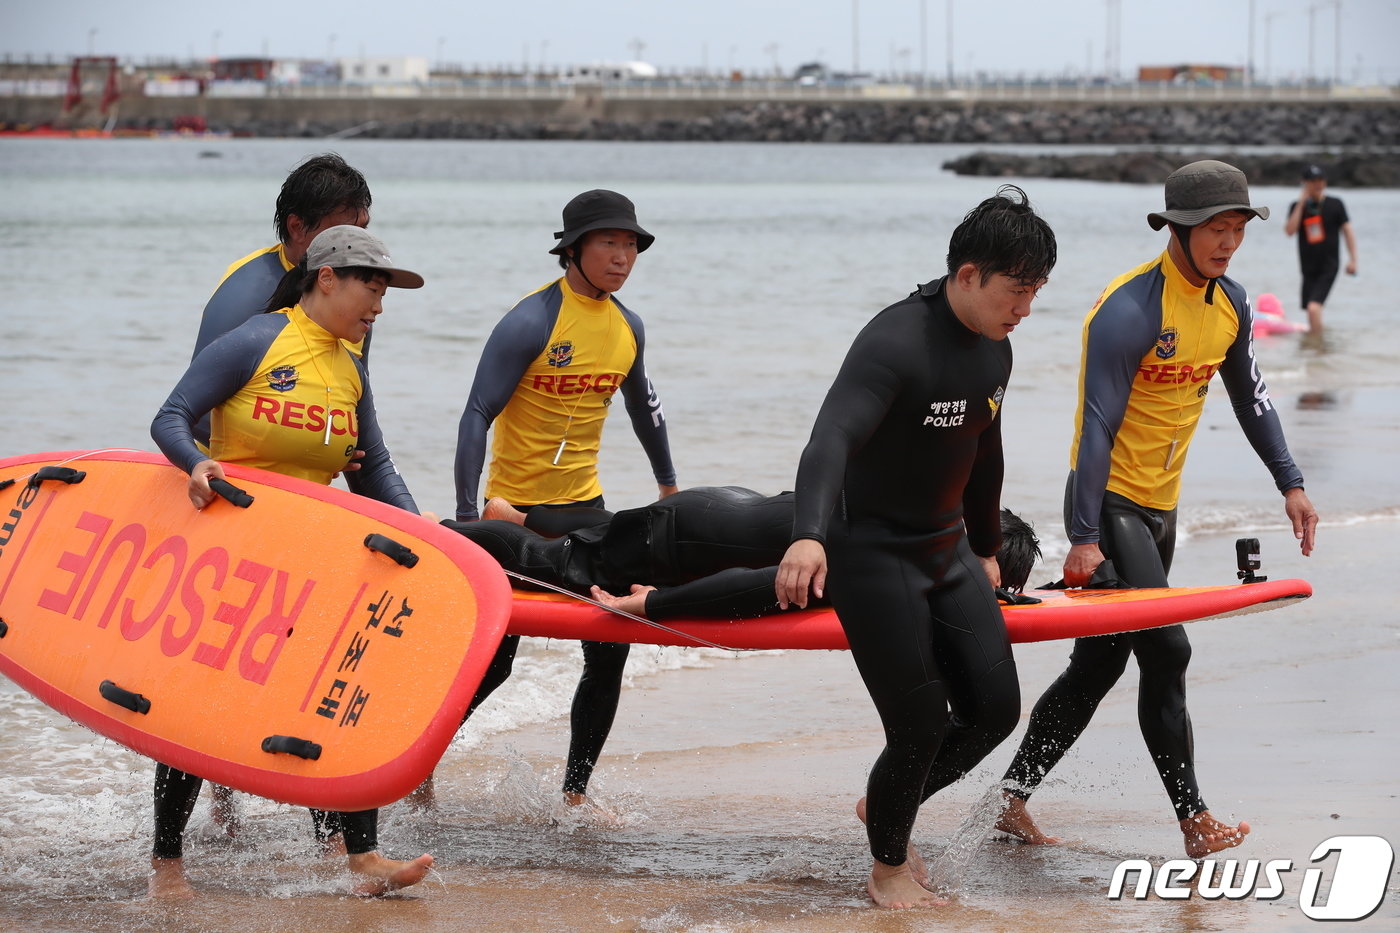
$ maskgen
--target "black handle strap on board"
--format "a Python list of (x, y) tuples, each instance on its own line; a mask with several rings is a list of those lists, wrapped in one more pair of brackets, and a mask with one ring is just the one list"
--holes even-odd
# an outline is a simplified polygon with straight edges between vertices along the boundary
[(371, 533), (366, 536), (363, 543), (365, 547), (383, 554), (402, 566), (412, 568), (417, 564), (419, 557), (408, 547), (378, 533)]
[(150, 700), (142, 695), (125, 689), (109, 680), (105, 680), (100, 684), (99, 691), (100, 695), (106, 700), (131, 711), (144, 715), (149, 713), (151, 706)]
[(82, 482), (86, 477), (86, 472), (76, 470), (71, 468), (51, 465), (42, 467), (30, 476), (27, 485), (31, 487), (37, 487), (47, 481), (55, 481), (70, 485)]
[(263, 739), (261, 743), (261, 749), (265, 752), (273, 754), (279, 753), (288, 754), (308, 760), (318, 760), (322, 752), (322, 746), (308, 740), (289, 736), (273, 735)]
[(1014, 592), (1001, 587), (997, 587), (994, 592), (998, 600), (1009, 605), (1031, 605), (1041, 603), (1042, 599)]
[(248, 508), (255, 498), (242, 489), (225, 480), (211, 477), (209, 481), (210, 489), (238, 508)]
[[(46, 481), (56, 481), (71, 485), (81, 482), (86, 476), (85, 472), (66, 467), (50, 465), (42, 467), (28, 477), (27, 486), (36, 488)], [(16, 482), (15, 477), (0, 482), (0, 490), (4, 490)]]

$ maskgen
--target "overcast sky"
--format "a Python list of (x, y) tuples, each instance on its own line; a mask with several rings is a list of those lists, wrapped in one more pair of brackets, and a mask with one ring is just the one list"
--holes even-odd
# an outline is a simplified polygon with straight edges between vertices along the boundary
[[(228, 3), (158, 0), (0, 0), (0, 56), (114, 54), (123, 58), (268, 56), (275, 57), (417, 56), (467, 65), (528, 62), (530, 68), (640, 58), (666, 70), (692, 68), (792, 71), (801, 62), (820, 59), (841, 70), (920, 72), (942, 77), (948, 70), (948, 9), (952, 8), (952, 60), (955, 73), (1103, 74), (1113, 44), (1120, 73), (1131, 77), (1140, 65), (1194, 62), (1245, 65), (1250, 59), (1250, 10), (1254, 9), (1254, 66), (1260, 80), (1307, 76), (1332, 77), (1336, 68), (1345, 83), (1400, 83), (1400, 0), (797, 0), (458, 0), (389, 0), (331, 3), (302, 0), (244, 0)], [(1112, 9), (1119, 10), (1117, 31), (1109, 29)]]

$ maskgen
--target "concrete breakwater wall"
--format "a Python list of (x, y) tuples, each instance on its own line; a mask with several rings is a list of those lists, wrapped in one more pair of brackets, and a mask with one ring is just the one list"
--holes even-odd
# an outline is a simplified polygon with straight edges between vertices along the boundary
[(1321, 151), (1282, 154), (1236, 153), (1228, 148), (1212, 151), (1174, 150), (1169, 153), (1150, 151), (1104, 154), (1026, 154), (980, 151), (943, 163), (943, 167), (963, 176), (1053, 178), (1157, 184), (1180, 165), (1203, 159), (1223, 159), (1244, 170), (1252, 184), (1296, 186), (1303, 166), (1315, 164), (1324, 168), (1330, 184), (1345, 188), (1377, 187), (1400, 188), (1400, 151), (1364, 150), (1337, 153)]
[[(546, 139), (713, 141), (1142, 145), (1165, 146), (1243, 146), (1400, 147), (1400, 101), (1178, 102), (892, 102), (888, 101), (812, 102), (613, 98), (579, 92), (565, 97), (434, 98), (430, 97), (244, 98), (123, 98), (117, 106), (118, 129), (165, 129), (180, 117), (201, 116), (211, 129), (252, 136), (319, 137), (348, 133), (379, 138)], [(12, 125), (59, 124), (59, 101), (48, 98), (0, 97), (0, 123)], [(98, 123), (94, 113), (69, 117)]]

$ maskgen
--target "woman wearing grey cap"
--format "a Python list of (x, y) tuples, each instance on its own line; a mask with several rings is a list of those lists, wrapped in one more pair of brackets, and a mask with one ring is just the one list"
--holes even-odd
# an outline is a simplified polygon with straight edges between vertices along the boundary
[[(224, 478), (223, 463), (236, 463), (328, 484), (358, 450), (365, 451), (359, 470), (345, 474), (353, 492), (417, 513), (418, 508), (393, 463), (379, 427), (364, 364), (344, 346), (365, 339), (382, 309), (382, 299), (388, 287), (419, 288), (423, 277), (395, 266), (382, 242), (359, 226), (341, 225), (324, 230), (311, 242), (302, 265), (288, 272), (265, 314), (258, 315), (201, 349), (151, 424), (152, 437), (169, 460), (189, 473), (187, 492), (197, 510), (214, 500), (209, 481)], [(185, 896), (191, 893), (182, 860), (183, 833), (202, 782), (198, 777), (159, 764), (155, 789), (156, 822), (150, 888), (152, 896)], [(434, 861), (426, 854), (411, 861), (388, 860), (377, 851), (377, 810), (333, 814), (344, 837), (350, 870), (357, 876), (356, 893), (377, 894), (416, 883), (424, 877)], [(208, 453), (195, 442), (194, 427), (205, 413), (212, 413)]]
[[(1250, 220), (1268, 218), (1268, 209), (1251, 205), (1245, 173), (1225, 163), (1208, 159), (1178, 168), (1165, 182), (1165, 210), (1147, 215), (1151, 229), (1171, 228), (1167, 248), (1158, 257), (1112, 280), (1085, 317), (1079, 399), (1065, 500), (1066, 529), (1071, 545), (1063, 570), (1066, 585), (1085, 586), (1098, 571), (1133, 587), (1166, 587), (1174, 550), (1177, 505), (1184, 462), (1212, 377), (1218, 370), (1243, 431), (1283, 495), (1285, 511), (1304, 556), (1312, 552), (1317, 516), (1303, 488), (1303, 476), (1288, 452), (1281, 425), (1253, 358), (1251, 310), (1244, 288), (1225, 275)], [(1119, 635), (1077, 639), (1067, 669), (1037, 702), (1018, 752), (1007, 773), (1007, 807), (997, 827), (1032, 844), (1058, 841), (1040, 831), (1026, 809), (1026, 800), (1081, 733), (1133, 654), (1140, 668), (1139, 717), (1141, 731), (1175, 811), (1188, 857), (1197, 858), (1242, 843), (1250, 826), (1224, 824), (1209, 813), (1197, 782), (1190, 720), (1185, 703), (1185, 674), (1192, 650), (1182, 625)]]

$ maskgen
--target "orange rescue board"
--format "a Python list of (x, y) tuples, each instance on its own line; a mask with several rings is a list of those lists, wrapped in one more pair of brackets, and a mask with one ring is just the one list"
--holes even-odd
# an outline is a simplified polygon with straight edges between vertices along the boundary
[[(1036, 590), (1028, 594), (1043, 600), (1038, 604), (1002, 607), (1011, 642), (1017, 643), (1119, 633), (1271, 609), (1293, 604), (1312, 595), (1312, 586), (1305, 580), (1287, 579), (1237, 585), (1111, 590)], [(692, 646), (697, 641), (640, 623), (564, 595), (515, 591), (507, 634), (585, 640)], [(832, 609), (793, 610), (749, 620), (667, 620), (666, 627), (730, 648), (755, 649), (809, 648), (846, 650), (849, 644)]]
[[(197, 512), (186, 495), (186, 475), (156, 454), (134, 451), (41, 453), (0, 460), (0, 510), (0, 671), (54, 709), (139, 753), (233, 788), (290, 803), (348, 812), (384, 805), (408, 794), (429, 774), (448, 745), (503, 635), (510, 608), (510, 586), (497, 564), (467, 539), (411, 513), (338, 489), (258, 470), (225, 466), (229, 480), (254, 498), (245, 509), (222, 499)], [(373, 534), (412, 551), (402, 562), (364, 543)], [(35, 477), (41, 467), (80, 470), (78, 483)]]

